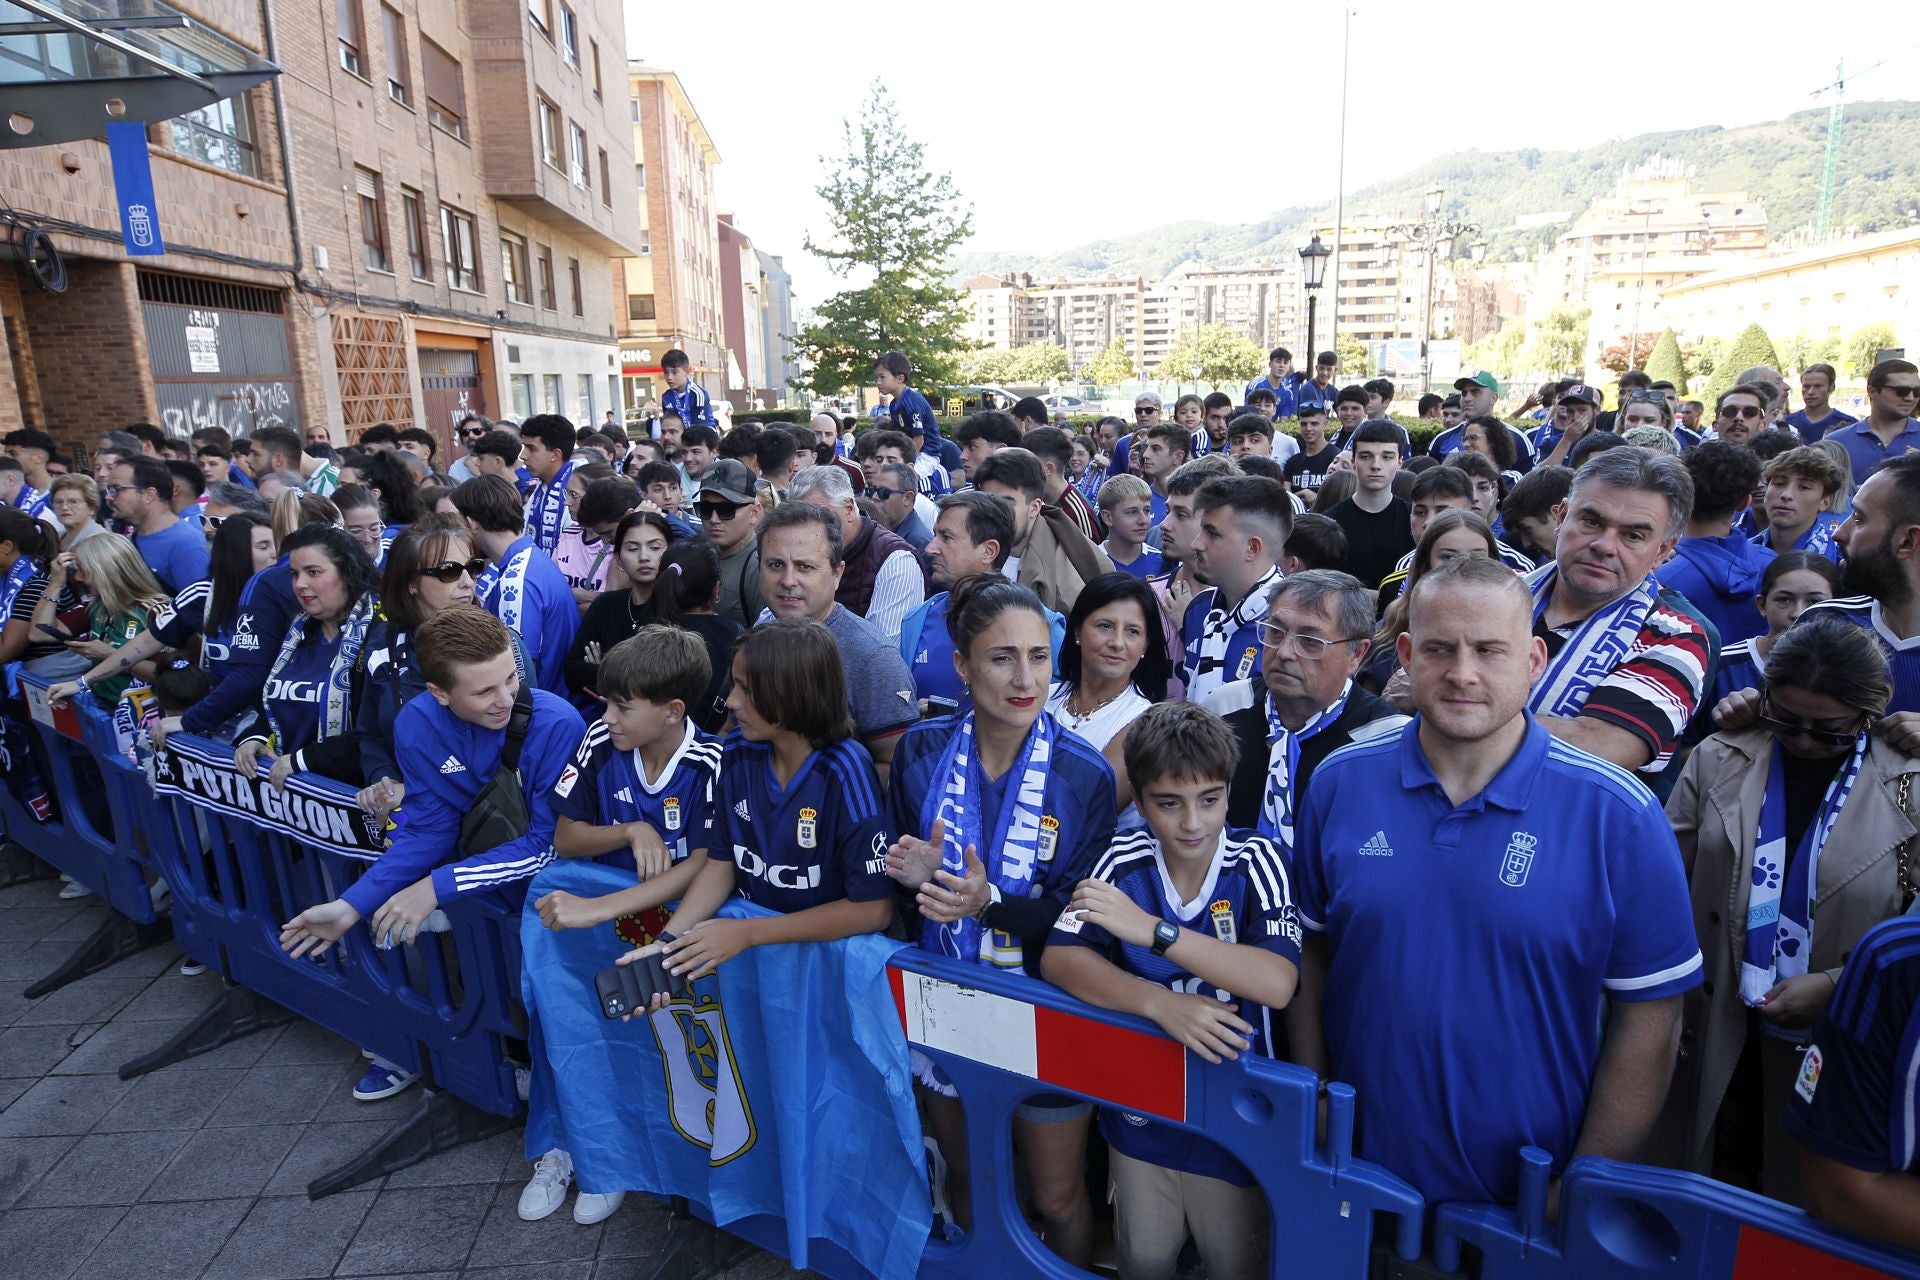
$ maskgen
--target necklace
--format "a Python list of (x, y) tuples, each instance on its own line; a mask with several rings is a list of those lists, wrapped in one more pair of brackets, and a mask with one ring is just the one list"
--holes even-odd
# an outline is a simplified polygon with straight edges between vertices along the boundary
[(627, 594), (626, 606), (630, 624), (631, 632), (637, 632), (642, 624), (641, 618), (636, 613), (631, 591), (630, 589)]
[(1126, 691), (1127, 686), (1123, 684), (1121, 688), (1085, 712), (1080, 714), (1073, 710), (1073, 702), (1082, 692), (1081, 686), (1077, 685), (1072, 690), (1063, 704), (1063, 709), (1071, 722), (1068, 728), (1076, 730), (1094, 717), (1102, 710), (1113, 702)]

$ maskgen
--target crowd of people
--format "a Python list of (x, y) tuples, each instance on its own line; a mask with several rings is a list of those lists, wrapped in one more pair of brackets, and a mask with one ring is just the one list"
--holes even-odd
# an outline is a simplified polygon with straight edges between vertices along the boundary
[[(1331, 352), (1299, 371), (1284, 348), (1242, 396), (1138, 397), (1131, 421), (1055, 422), (1037, 399), (968, 414), (948, 437), (897, 351), (876, 360), (877, 420), (718, 424), (679, 352), (652, 421), (579, 428), (558, 414), (458, 424), (454, 459), (427, 430), (372, 426), (342, 450), (321, 430), (201, 431), (182, 441), (144, 424), (89, 440), (90, 474), (34, 429), (7, 433), (0, 468), (0, 659), (55, 681), (52, 698), (145, 699), (155, 747), (180, 731), (231, 743), (236, 767), (280, 786), (297, 770), (347, 783), (370, 814), (394, 818), (389, 848), (339, 895), (286, 921), (282, 945), (307, 956), (364, 926), (379, 946), (411, 946), (463, 895), (499, 894), (555, 931), (670, 909), (656, 940), (619, 958), (698, 980), (750, 947), (886, 933), (958, 961), (1025, 973), (1098, 1006), (1144, 1015), (1206, 1062), (1271, 1055), (1356, 1086), (1358, 1149), (1436, 1200), (1512, 1201), (1522, 1148), (1660, 1162), (1761, 1191), (1873, 1236), (1919, 1248), (1920, 921), (1911, 921), (1920, 757), (1920, 368), (1894, 359), (1870, 371), (1866, 420), (1832, 409), (1833, 369), (1802, 371), (1799, 410), (1781, 373), (1756, 367), (1706, 408), (1630, 370), (1609, 398), (1577, 378), (1546, 383), (1502, 417), (1500, 380), (1478, 371), (1397, 421), (1391, 381), (1341, 386)], [(1123, 1277), (1170, 1277), (1190, 1240), (1213, 1277), (1265, 1274), (1267, 1213), (1246, 1167), (1203, 1138), (1059, 1094), (1022, 1105), (1014, 1130), (1032, 1215), (1049, 1249), (1081, 1266), (1107, 1249), (1086, 1170), (1096, 1128), (1113, 1196), (1112, 1248)], [(957, 1228), (971, 1221), (963, 1099), (935, 1060), (914, 1052), (914, 1084), (949, 1177), (941, 1201)], [(601, 899), (540, 890), (541, 868), (574, 857), (630, 870), (633, 886)], [(539, 1154), (519, 1208), (531, 1220), (565, 1204), (573, 1163), (559, 1148)], [(415, 1083), (404, 1066), (374, 1058), (354, 1096), (378, 1100)], [(629, 1188), (581, 1185), (573, 1216), (600, 1221)], [(10, 759), (32, 757), (16, 703), (6, 722)], [(552, 1064), (529, 1062), (531, 1089), (550, 1088)], [(735, 896), (773, 914), (720, 917)]]

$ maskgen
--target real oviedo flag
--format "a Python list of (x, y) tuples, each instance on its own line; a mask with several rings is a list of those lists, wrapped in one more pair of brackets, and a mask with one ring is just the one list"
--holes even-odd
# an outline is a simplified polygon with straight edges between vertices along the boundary
[[(589, 862), (563, 860), (544, 868), (530, 884), (522, 922), (523, 986), (534, 1063), (525, 1143), (529, 1160), (557, 1146), (570, 1152), (581, 1189), (598, 1193), (628, 1190), (687, 1196), (722, 1225), (759, 1214), (785, 1218), (789, 1259), (806, 1268), (810, 1238), (832, 1242), (880, 1280), (914, 1276), (931, 1226), (922, 1137), (913, 1097), (906, 1046), (886, 974), (886, 961), (901, 945), (878, 936), (751, 948), (732, 959), (665, 1011), (623, 1023), (601, 1017), (593, 978), (627, 949), (650, 941), (666, 920), (660, 911), (587, 930), (549, 931), (533, 906), (553, 889), (593, 898), (633, 886), (633, 872)], [(737, 917), (767, 913), (738, 900), (720, 914)]]

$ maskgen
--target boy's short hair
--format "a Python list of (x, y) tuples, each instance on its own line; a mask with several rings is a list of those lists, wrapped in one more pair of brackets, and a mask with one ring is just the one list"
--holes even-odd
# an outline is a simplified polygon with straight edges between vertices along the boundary
[(1328, 415), (1328, 407), (1321, 401), (1308, 401), (1298, 405), (1296, 411), (1296, 420), (1305, 419), (1309, 417), (1324, 418)]
[(1053, 462), (1059, 474), (1064, 478), (1069, 473), (1072, 457), (1072, 437), (1063, 429), (1052, 426), (1040, 426), (1028, 430), (1022, 438), (1020, 446), (1044, 462)]
[(1191, 780), (1229, 784), (1238, 765), (1240, 749), (1237, 737), (1221, 717), (1191, 702), (1173, 702), (1153, 704), (1131, 724), (1124, 750), (1124, 766), (1136, 796), (1161, 780)]
[(1306, 569), (1341, 569), (1347, 561), (1351, 549), (1343, 528), (1328, 515), (1308, 512), (1294, 517), (1292, 529), (1285, 544), (1284, 555), (1298, 559)]
[(1363, 443), (1370, 444), (1392, 443), (1404, 461), (1404, 442), (1401, 428), (1389, 421), (1378, 420), (1360, 424), (1348, 444), (1354, 448)]
[(1255, 389), (1247, 397), (1246, 403), (1248, 408), (1261, 404), (1273, 406), (1278, 406), (1278, 397), (1273, 390), (1264, 387)]
[(462, 482), (453, 489), (451, 499), (457, 511), (485, 532), (494, 533), (519, 532), (525, 524), (524, 508), (518, 493), (512, 483), (499, 475), (487, 474), (473, 477)]
[[(1186, 462), (1176, 469), (1165, 484), (1168, 498), (1190, 496), (1210, 481), (1218, 477), (1238, 474), (1238, 467), (1227, 455), (1216, 452)], [(1183, 438), (1186, 432), (1180, 431)]]
[(488, 431), (469, 446), (469, 453), (474, 456), (491, 457), (497, 458), (510, 466), (517, 463), (523, 450), (522, 440), (516, 432), (500, 428), (495, 428)]
[(662, 358), (662, 370), (674, 368), (690, 369), (690, 360), (686, 352), (677, 348), (667, 350)]
[(170, 460), (163, 465), (174, 478), (176, 492), (183, 485), (191, 490), (196, 499), (205, 492), (205, 478), (198, 466), (191, 462), (179, 460)]
[(1767, 463), (1763, 475), (1768, 482), (1782, 476), (1808, 479), (1820, 485), (1825, 495), (1830, 496), (1837, 492), (1846, 479), (1838, 463), (1823, 450), (1810, 446), (1802, 446), (1781, 453)]
[(420, 668), (425, 680), (447, 692), (457, 686), (457, 667), (490, 661), (511, 649), (511, 640), (506, 627), (493, 615), (473, 605), (460, 605), (445, 609), (423, 622), (415, 632)]
[(972, 477), (975, 488), (980, 489), (991, 483), (1003, 484), (1021, 493), (1029, 500), (1045, 497), (1045, 475), (1041, 460), (1023, 447), (1016, 446), (995, 451), (975, 469)]
[(911, 438), (904, 433), (890, 428), (873, 428), (861, 433), (856, 439), (852, 451), (855, 461), (863, 462), (873, 457), (882, 449), (893, 449), (899, 451), (904, 459), (910, 464), (917, 460), (918, 451)]
[(1535, 468), (1520, 478), (1500, 505), (1500, 513), (1505, 524), (1510, 527), (1523, 519), (1543, 518), (1549, 515), (1553, 507), (1565, 501), (1570, 491), (1574, 474), (1572, 468), (1555, 465)]
[(954, 434), (954, 441), (963, 447), (975, 439), (984, 438), (1001, 447), (1011, 447), (1020, 445), (1022, 437), (1021, 429), (1010, 414), (995, 410), (979, 410), (965, 417)]
[(1497, 486), (1502, 485), (1502, 477), (1497, 464), (1483, 454), (1462, 448), (1456, 451), (1445, 460), (1445, 466), (1465, 473), (1472, 478), (1490, 481)]
[(662, 460), (657, 460), (642, 465), (632, 477), (632, 481), (643, 493), (654, 484), (669, 484), (680, 486), (679, 470), (673, 464)]
[(1256, 413), (1244, 413), (1230, 420), (1228, 431), (1229, 442), (1236, 438), (1258, 435), (1271, 440), (1274, 435), (1273, 425), (1264, 415)]
[(714, 452), (718, 451), (720, 438), (716, 429), (704, 424), (690, 424), (684, 428), (681, 439), (682, 449), (702, 446)]
[(888, 351), (876, 360), (876, 366), (886, 368), (890, 374), (904, 380), (909, 378), (911, 373), (911, 362), (904, 353), (897, 351)]
[(1151, 488), (1142, 478), (1128, 474), (1121, 474), (1108, 479), (1100, 487), (1097, 493), (1097, 507), (1103, 512), (1111, 510), (1126, 502), (1136, 500), (1151, 501)]
[(652, 624), (640, 628), (634, 635), (614, 646), (603, 658), (598, 670), (597, 691), (609, 701), (643, 700), (660, 707), (678, 699), (687, 710), (703, 704), (711, 681), (711, 661), (704, 642), (696, 633), (678, 627)]
[(397, 434), (397, 442), (421, 444), (427, 447), (429, 459), (437, 455), (438, 442), (433, 433), (421, 427), (414, 426), (400, 430)]
[(1449, 466), (1439, 466), (1417, 474), (1412, 482), (1410, 498), (1414, 501), (1430, 501), (1438, 499), (1451, 499), (1472, 502), (1472, 487), (1468, 474), (1462, 469)]
[(1368, 395), (1364, 385), (1354, 384), (1343, 388), (1335, 395), (1334, 406), (1345, 403), (1354, 403), (1365, 407), (1368, 400)]
[(1163, 421), (1154, 425), (1146, 433), (1147, 441), (1159, 440), (1171, 450), (1183, 454), (1190, 454), (1192, 449), (1192, 434), (1190, 430), (1175, 423)]

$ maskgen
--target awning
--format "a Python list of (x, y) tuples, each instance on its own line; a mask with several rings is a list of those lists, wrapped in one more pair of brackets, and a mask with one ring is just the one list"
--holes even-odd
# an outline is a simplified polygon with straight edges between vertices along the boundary
[(155, 0), (0, 0), (0, 148), (23, 148), (102, 137), (109, 119), (153, 122), (195, 111), (254, 87), (281, 70), (244, 47)]

